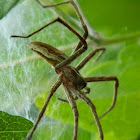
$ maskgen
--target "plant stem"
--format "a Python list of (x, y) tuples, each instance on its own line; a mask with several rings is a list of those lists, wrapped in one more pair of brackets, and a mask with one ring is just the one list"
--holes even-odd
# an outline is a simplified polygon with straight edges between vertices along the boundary
[(117, 43), (126, 41), (136, 39), (140, 37), (140, 32), (135, 33), (129, 34), (123, 36), (112, 38), (106, 38), (102, 39), (101, 44), (106, 45), (114, 43)]

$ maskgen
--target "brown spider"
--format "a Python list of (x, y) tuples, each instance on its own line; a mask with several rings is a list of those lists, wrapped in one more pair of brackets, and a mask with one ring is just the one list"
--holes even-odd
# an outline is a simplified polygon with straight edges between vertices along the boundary
[[(99, 119), (103, 117), (105, 115), (111, 110), (112, 110), (115, 104), (117, 96), (117, 91), (119, 83), (117, 78), (113, 76), (105, 77), (89, 77), (83, 78), (79, 72), (78, 72), (97, 52), (101, 51), (101, 53), (98, 58), (100, 57), (105, 50), (105, 48), (97, 48), (89, 53), (76, 67), (76, 68), (70, 65), (69, 64), (73, 61), (85, 51), (86, 51), (87, 47), (86, 39), (88, 36), (88, 32), (87, 28), (79, 11), (77, 6), (73, 0), (68, 1), (59, 3), (57, 4), (46, 6), (42, 5), (38, 0), (37, 1), (41, 6), (45, 8), (48, 7), (53, 7), (64, 4), (71, 3), (76, 11), (77, 14), (81, 22), (84, 32), (83, 36), (82, 36), (78, 33), (70, 26), (64, 21), (60, 18), (58, 18), (49, 23), (38, 30), (32, 33), (27, 36), (16, 36), (14, 35), (10, 37), (12, 37), (27, 38), (31, 36), (40, 31), (46, 27), (56, 22), (60, 22), (62, 24), (75, 34), (80, 40), (75, 50), (72, 55), (68, 57), (67, 55), (55, 48), (47, 44), (46, 44), (39, 42), (33, 42), (28, 45), (31, 50), (38, 54), (54, 67), (56, 73), (60, 75), (58, 79), (54, 85), (53, 85), (49, 94), (45, 102), (43, 107), (40, 112), (36, 122), (32, 130), (27, 139), (30, 140), (32, 137), (42, 117), (51, 98), (60, 85), (63, 84), (67, 98), (67, 100), (62, 99), (58, 98), (60, 101), (67, 102), (70, 104), (74, 114), (74, 131), (73, 140), (77, 140), (78, 124), (78, 116), (79, 116), (75, 100), (79, 98), (81, 99), (89, 105), (93, 114), (96, 123), (99, 131), (100, 137), (101, 140), (103, 140), (103, 133), (101, 125), (99, 121)], [(90, 92), (90, 90), (87, 86), (87, 82), (97, 82), (100, 81), (115, 81), (115, 88), (113, 100), (111, 107), (105, 112), (102, 116), (98, 117), (95, 106), (94, 105), (91, 101), (85, 94)], [(84, 89), (87, 91), (82, 91), (82, 89)]]

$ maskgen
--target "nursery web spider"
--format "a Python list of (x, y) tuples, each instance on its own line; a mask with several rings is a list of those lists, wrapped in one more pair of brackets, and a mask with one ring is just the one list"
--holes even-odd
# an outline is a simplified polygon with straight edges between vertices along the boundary
[[(76, 67), (74, 67), (70, 65), (68, 65), (84, 52), (86, 51), (87, 47), (86, 39), (88, 36), (88, 31), (83, 19), (79, 11), (77, 6), (73, 0), (71, 0), (52, 5), (47, 6), (43, 5), (37, 0), (36, 0), (43, 8), (52, 7), (53, 7), (64, 4), (71, 3), (74, 8), (79, 18), (83, 28), (84, 32), (83, 36), (82, 36), (78, 33), (69, 25), (63, 20), (60, 18), (58, 18), (49, 23), (36, 31), (32, 33), (27, 36), (16, 36), (14, 35), (10, 37), (28, 38), (40, 31), (48, 26), (54, 24), (52, 23), (58, 22), (62, 24), (66, 27), (78, 37), (80, 41), (79, 42), (75, 50), (72, 55), (68, 57), (66, 54), (55, 48), (47, 44), (46, 44), (39, 42), (33, 42), (28, 45), (30, 49), (42, 57), (49, 63), (53, 66), (56, 72), (56, 73), (60, 75), (58, 79), (54, 85), (53, 85), (49, 94), (45, 102), (43, 107), (40, 112), (36, 122), (32, 130), (27, 139), (30, 140), (32, 137), (42, 117), (51, 98), (62, 83), (67, 97), (67, 100), (62, 99), (58, 98), (60, 101), (67, 102), (69, 103), (73, 111), (74, 117), (74, 131), (73, 140), (77, 140), (78, 124), (78, 118), (79, 116), (76, 103), (75, 101), (79, 98), (89, 105), (93, 114), (95, 121), (97, 125), (100, 136), (100, 139), (103, 140), (103, 133), (101, 125), (99, 121), (99, 119), (103, 117), (105, 115), (111, 110), (112, 110), (115, 104), (117, 96), (117, 91), (119, 83), (117, 78), (113, 76), (105, 77), (85, 77), (87, 78), (82, 77), (80, 73), (78, 71), (94, 56), (97, 52), (101, 52), (101, 54), (97, 57), (99, 58), (105, 50), (105, 48), (97, 48), (89, 53)], [(87, 86), (87, 82), (98, 82), (101, 81), (114, 81), (115, 83), (114, 94), (113, 101), (111, 106), (102, 116), (98, 117), (95, 106), (94, 105), (91, 101), (85, 94), (90, 92), (90, 90)], [(86, 89), (83, 92), (82, 89)]]

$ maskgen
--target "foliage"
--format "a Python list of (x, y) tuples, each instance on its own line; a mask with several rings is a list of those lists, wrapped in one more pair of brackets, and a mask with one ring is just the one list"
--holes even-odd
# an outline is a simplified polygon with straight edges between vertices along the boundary
[(4, 17), (11, 9), (12, 8), (13, 8), (18, 1), (19, 0), (7, 0), (9, 1), (5, 0), (1, 0), (0, 3), (0, 12), (1, 10), (0, 15), (0, 19)]
[[(73, 47), (75, 47), (78, 40), (73, 34), (61, 25), (57, 23), (40, 32), (29, 39), (9, 39), (10, 35), (26, 35), (34, 31), (59, 16), (70, 23), (70, 24), (82, 34), (82, 30), (78, 27), (80, 24), (71, 5), (65, 5), (55, 8), (44, 9), (33, 0), (28, 1), (22, 1), (11, 10), (6, 17), (0, 21), (1, 36), (0, 40), (2, 45), (0, 51), (1, 56), (0, 75), (1, 79), (0, 86), (0, 100), (1, 104), (0, 109), (13, 114), (18, 114), (32, 120), (36, 118), (38, 113), (41, 108), (52, 85), (56, 81), (57, 76), (50, 66), (45, 62), (34, 55), (26, 46), (30, 41), (37, 41), (44, 42), (65, 51), (69, 56)], [(113, 44), (108, 43), (102, 46), (106, 47), (106, 51), (99, 61), (95, 63), (91, 60), (80, 72), (84, 77), (89, 76), (117, 76), (120, 83), (117, 102), (115, 107), (108, 115), (101, 119), (101, 123), (105, 134), (105, 139), (110, 140), (137, 140), (139, 135), (140, 125), (140, 106), (139, 102), (140, 98), (140, 80), (139, 82), (140, 77), (139, 73), (140, 69), (139, 53), (140, 53), (139, 39), (119, 42), (117, 39)], [(124, 35), (133, 33), (134, 34), (140, 32), (140, 22), (139, 15), (140, 11), (139, 6), (140, 2), (136, 0), (132, 1), (128, 0), (122, 1), (121, 0), (113, 1), (109, 0), (105, 1), (78, 0), (79, 4), (83, 11), (86, 18), (92, 27), (103, 37), (107, 37), (120, 38)], [(34, 139), (42, 138), (53, 139), (64, 139), (71, 140), (72, 136), (73, 122), (73, 115), (69, 104), (59, 102), (56, 98), (59, 97), (66, 98), (62, 88), (60, 88), (52, 99), (46, 112), (46, 116), (43, 120), (40, 127), (34, 136)], [(101, 82), (99, 83), (91, 83), (87, 85), (91, 88), (91, 93), (87, 96), (93, 101), (96, 106), (98, 114), (101, 115), (111, 104), (113, 93), (113, 82)], [(89, 125), (89, 123), (93, 121), (93, 117), (88, 106), (78, 99), (77, 104), (80, 116), (79, 119), (79, 132), (78, 137), (80, 140), (91, 139), (98, 139), (98, 133), (96, 125)], [(85, 55), (84, 53), (78, 60), (74, 61), (73, 65), (76, 65)], [(89, 49), (87, 53), (93, 49), (93, 45), (89, 44)], [(53, 2), (47, 1), (47, 4), (55, 3), (60, 1), (56, 0)], [(12, 62), (16, 62), (11, 65), (9, 64)], [(34, 58), (30, 59), (31, 55)], [(36, 101), (34, 100), (37, 95)]]
[(33, 125), (30, 121), (25, 119), (25, 118), (18, 116), (8, 115), (10, 114), (0, 111), (0, 123), (1, 121), (0, 126), (0, 139), (7, 139), (5, 140), (16, 139), (14, 140), (18, 139), (23, 140), (26, 136), (28, 132), (32, 127)]

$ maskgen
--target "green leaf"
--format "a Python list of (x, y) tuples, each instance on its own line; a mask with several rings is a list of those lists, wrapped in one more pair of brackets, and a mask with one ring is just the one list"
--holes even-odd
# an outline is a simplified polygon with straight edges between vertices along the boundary
[(4, 17), (16, 4), (18, 1), (19, 0), (1, 0), (0, 3), (0, 19)]
[(19, 140), (17, 139), (23, 140), (25, 139), (27, 134), (28, 134), (28, 131), (32, 128), (33, 124), (32, 122), (22, 117), (18, 116), (14, 116), (9, 114), (5, 112), (0, 111), (0, 139), (3, 139), (8, 140), (12, 139)]

